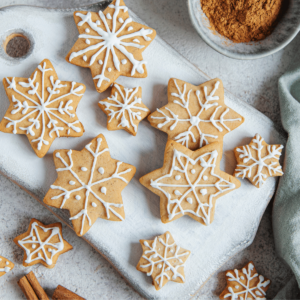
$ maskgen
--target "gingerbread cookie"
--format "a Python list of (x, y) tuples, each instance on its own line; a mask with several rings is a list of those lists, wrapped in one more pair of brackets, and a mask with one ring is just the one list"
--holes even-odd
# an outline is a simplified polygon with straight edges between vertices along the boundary
[(35, 219), (32, 219), (29, 226), (28, 231), (16, 237), (14, 240), (17, 246), (18, 246), (24, 250), (23, 266), (28, 267), (39, 263), (43, 264), (46, 268), (54, 268), (58, 258), (60, 255), (73, 249), (71, 245), (63, 239), (62, 232), (62, 227), (61, 223), (57, 223), (48, 225), (45, 225), (41, 222)]
[(258, 274), (254, 266), (253, 262), (249, 262), (245, 267), (240, 270), (235, 269), (227, 271), (226, 274), (227, 285), (224, 291), (220, 294), (220, 299), (237, 299), (241, 300), (262, 299), (266, 299), (265, 297), (271, 281), (267, 279), (263, 276)]
[(113, 130), (124, 129), (132, 135), (136, 136), (139, 122), (145, 118), (150, 114), (150, 110), (142, 103), (142, 88), (138, 87), (130, 89), (123, 86), (115, 83), (113, 86), (110, 97), (101, 101), (99, 101), (98, 105), (106, 114), (108, 116), (107, 125), (108, 130)]
[(165, 234), (158, 236), (153, 240), (140, 240), (141, 245), (143, 250), (143, 254), (137, 266), (137, 270), (142, 272), (147, 273), (148, 276), (152, 276), (154, 287), (158, 290), (162, 288), (169, 280), (180, 283), (185, 283), (185, 276), (184, 271), (185, 263), (189, 256), (191, 252), (182, 248), (176, 244), (170, 232), (167, 231)]
[(123, 0), (114, 0), (104, 11), (94, 12), (80, 11), (74, 12), (74, 19), (78, 29), (79, 33), (78, 39), (68, 54), (66, 60), (71, 63), (81, 67), (90, 68), (96, 89), (100, 93), (106, 90), (121, 75), (132, 77), (141, 78), (147, 77), (146, 62), (143, 60), (142, 53), (149, 45), (156, 35), (155, 30), (133, 21), (129, 16), (128, 9), (125, 5)]
[(279, 160), (284, 145), (268, 145), (260, 135), (256, 134), (252, 140), (249, 145), (234, 148), (234, 151), (237, 162), (237, 166), (233, 175), (237, 177), (248, 178), (252, 184), (259, 188), (261, 187), (268, 177), (282, 176), (283, 174), (281, 166)]
[(84, 130), (83, 126), (79, 121), (76, 115), (76, 110), (85, 90), (85, 86), (80, 83), (59, 80), (53, 66), (49, 60), (46, 59), (41, 62), (33, 73), (30, 78), (8, 77), (3, 79), (3, 83), (5, 90), (10, 102), (10, 105), (3, 119), (0, 123), (0, 131), (17, 134), (26, 134), (33, 149), (38, 157), (43, 157), (47, 152), (56, 137), (75, 137), (82, 136)]
[(193, 151), (169, 139), (166, 146), (163, 167), (148, 174), (140, 178), (140, 183), (159, 196), (160, 196), (160, 203), (161, 219), (163, 223), (167, 223), (177, 219), (184, 215), (188, 215), (197, 221), (205, 225), (209, 225), (213, 221), (215, 209), (216, 200), (222, 196), (240, 187), (240, 182), (234, 177), (224, 172), (220, 171), (219, 167), (222, 154), (222, 143), (212, 143), (200, 149)]
[(73, 226), (77, 235), (82, 236), (87, 232), (98, 218), (102, 218), (111, 221), (124, 221), (125, 215), (121, 192), (133, 177), (136, 171), (136, 167), (111, 158), (106, 140), (102, 134), (94, 138), (82, 151), (64, 150), (58, 150), (53, 153), (54, 161), (58, 177), (45, 196), (44, 201), (47, 205), (63, 209), (69, 209)]
[(0, 277), (4, 275), (10, 271), (14, 268), (14, 264), (5, 258), (1, 256), (0, 257)]
[(195, 150), (213, 142), (222, 142), (224, 135), (240, 126), (244, 121), (243, 117), (225, 105), (224, 100), (224, 89), (221, 79), (214, 79), (197, 86), (191, 84), (181, 80), (175, 79), (170, 79), (168, 85), (168, 104), (159, 109), (148, 117), (148, 119), (151, 125), (167, 133), (169, 138), (187, 147), (192, 150)]

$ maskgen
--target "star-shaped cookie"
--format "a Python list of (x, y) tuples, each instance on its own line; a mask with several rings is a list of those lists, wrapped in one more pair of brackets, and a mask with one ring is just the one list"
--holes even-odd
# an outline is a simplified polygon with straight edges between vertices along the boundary
[(261, 187), (268, 177), (282, 176), (283, 174), (281, 166), (279, 160), (284, 145), (268, 145), (260, 135), (256, 134), (252, 140), (249, 145), (234, 148), (234, 151), (237, 162), (237, 166), (233, 175), (237, 177), (248, 178), (252, 184), (259, 188)]
[(16, 245), (23, 249), (24, 253), (23, 266), (28, 267), (39, 263), (43, 264), (46, 268), (54, 268), (58, 258), (61, 254), (65, 253), (73, 249), (71, 245), (63, 239), (62, 231), (62, 227), (61, 223), (56, 223), (48, 225), (45, 225), (41, 222), (35, 219), (32, 219), (26, 232), (13, 239)]
[(184, 215), (188, 215), (197, 221), (205, 225), (209, 225), (213, 221), (215, 209), (216, 200), (222, 196), (240, 187), (240, 182), (234, 177), (220, 170), (219, 167), (222, 154), (222, 143), (213, 143), (195, 151), (190, 150), (182, 145), (169, 139), (166, 146), (163, 167), (148, 174), (140, 178), (140, 183), (159, 196), (160, 196), (160, 207), (161, 219), (163, 223), (167, 223), (177, 219)]
[(237, 299), (241, 300), (262, 299), (266, 299), (266, 292), (268, 289), (271, 281), (267, 279), (263, 276), (258, 274), (254, 266), (253, 262), (249, 262), (245, 267), (240, 270), (236, 269), (227, 271), (226, 274), (227, 285), (225, 289), (221, 294), (219, 299), (229, 299), (233, 300)]
[(1, 277), (10, 271), (14, 268), (14, 264), (5, 258), (1, 256), (0, 257), (0, 277)]
[(176, 244), (170, 232), (167, 231), (165, 234), (158, 236), (153, 240), (140, 240), (141, 245), (143, 250), (143, 254), (137, 266), (137, 270), (142, 272), (147, 273), (148, 276), (152, 276), (154, 287), (158, 290), (162, 288), (169, 280), (180, 283), (185, 283), (185, 276), (184, 271), (185, 263), (189, 256), (191, 252), (182, 248)]
[(80, 236), (84, 235), (99, 217), (111, 221), (124, 221), (125, 215), (121, 192), (133, 177), (136, 171), (136, 167), (111, 158), (106, 140), (102, 134), (94, 138), (82, 151), (66, 150), (58, 150), (54, 152), (54, 161), (58, 177), (45, 196), (44, 201), (47, 205), (63, 209), (68, 209), (70, 213), (73, 226), (76, 233)]
[(115, 0), (103, 11), (96, 12), (78, 11), (74, 12), (74, 19), (78, 29), (79, 33), (78, 39), (68, 54), (66, 60), (71, 63), (86, 68), (90, 68), (96, 89), (100, 93), (104, 91), (121, 75), (125, 76), (141, 78), (147, 77), (146, 62), (143, 60), (142, 53), (149, 45), (156, 35), (156, 31), (144, 25), (132, 21), (132, 18), (129, 16), (128, 9), (125, 5), (123, 0)]
[(5, 90), (10, 102), (10, 105), (4, 117), (0, 123), (0, 131), (8, 133), (21, 134), (26, 134), (33, 149), (38, 157), (43, 157), (47, 152), (56, 137), (81, 137), (84, 131), (83, 125), (79, 121), (76, 115), (76, 110), (85, 90), (84, 84), (68, 81), (60, 81), (51, 62), (47, 58), (41, 62), (33, 73), (30, 78), (8, 77), (3, 79), (3, 83)]
[(98, 105), (103, 111), (108, 116), (107, 125), (108, 130), (113, 130), (124, 129), (131, 134), (136, 136), (138, 128), (139, 123), (150, 114), (150, 110), (144, 105), (141, 98), (142, 96), (142, 88), (140, 87), (133, 88), (131, 89), (115, 83), (113, 86), (111, 93), (111, 96), (106, 99), (99, 101)]
[(244, 121), (243, 117), (225, 105), (224, 100), (224, 90), (222, 81), (219, 79), (214, 79), (206, 82), (198, 86), (193, 85), (184, 81), (172, 78), (168, 84), (168, 104), (149, 115), (148, 119), (151, 125), (167, 133), (169, 138), (187, 147), (193, 151), (213, 142), (222, 142), (224, 135), (240, 126)]

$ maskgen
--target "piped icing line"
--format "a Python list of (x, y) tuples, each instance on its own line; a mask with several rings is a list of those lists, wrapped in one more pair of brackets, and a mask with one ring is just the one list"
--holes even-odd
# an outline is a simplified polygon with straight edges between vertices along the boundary
[[(192, 113), (189, 106), (190, 102), (190, 97), (192, 90), (187, 91), (186, 84), (183, 85), (183, 89), (181, 91), (175, 78), (174, 81), (177, 91), (170, 94), (176, 98), (173, 103), (178, 105), (184, 109), (188, 115), (188, 118), (181, 118), (174, 112), (166, 106), (165, 109), (170, 113), (168, 114), (160, 109), (156, 109), (162, 116), (159, 117), (151, 116), (152, 119), (163, 120), (156, 127), (161, 128), (167, 124), (172, 132), (181, 123), (188, 122), (190, 125), (187, 130), (180, 133), (174, 137), (174, 140), (189, 148), (189, 141), (196, 142), (196, 138), (192, 130), (195, 127), (200, 137), (199, 148), (200, 148), (209, 143), (207, 139), (208, 138), (218, 139), (218, 136), (204, 132), (200, 129), (202, 123), (209, 123), (216, 128), (219, 132), (223, 132), (223, 126), (228, 132), (230, 129), (226, 124), (226, 122), (231, 122), (242, 121), (242, 118), (228, 119), (225, 118), (230, 109), (228, 108), (223, 112), (219, 118), (215, 118), (218, 111), (222, 106), (218, 104), (219, 98), (215, 94), (219, 87), (221, 81), (216, 81), (213, 89), (208, 95), (207, 87), (204, 85), (204, 101), (203, 103), (200, 97), (200, 90), (195, 91), (200, 108), (196, 114)], [(202, 119), (201, 116), (203, 112), (215, 106), (215, 109), (209, 119)]]
[[(168, 217), (170, 221), (178, 215), (189, 213), (202, 219), (207, 226), (211, 223), (211, 211), (213, 207), (213, 199), (228, 191), (235, 189), (235, 184), (224, 179), (215, 173), (215, 169), (218, 156), (219, 155), (217, 150), (211, 151), (199, 156), (195, 160), (174, 148), (171, 168), (168, 174), (162, 176), (154, 180), (152, 178), (150, 185), (154, 188), (159, 190), (164, 194), (167, 199), (167, 209)], [(188, 184), (179, 184), (176, 179), (173, 183), (164, 183), (164, 179), (172, 178), (174, 171), (181, 172)], [(197, 203), (197, 206), (195, 210), (189, 209), (184, 209), (181, 204), (185, 200), (191, 204), (192, 199), (189, 195), (193, 196)], [(193, 183), (190, 177), (190, 169), (194, 170), (196, 165), (200, 165), (203, 168)], [(201, 197), (207, 194), (207, 188), (211, 187), (215, 187), (216, 191), (213, 195), (210, 191), (209, 196), (209, 203), (201, 203)], [(208, 171), (210, 171), (210, 175), (217, 179), (216, 183), (212, 183), (210, 184), (205, 182), (204, 175)], [(175, 196), (173, 196), (163, 188), (173, 188)], [(187, 188), (183, 195), (177, 189), (180, 188)]]
[[(112, 213), (121, 220), (123, 220), (123, 217), (113, 209), (114, 207), (118, 208), (123, 207), (123, 204), (113, 203), (107, 202), (98, 195), (93, 188), (95, 186), (109, 181), (113, 179), (121, 180), (126, 183), (129, 182), (122, 176), (131, 171), (131, 169), (126, 169), (125, 171), (119, 172), (119, 169), (122, 163), (123, 162), (117, 162), (116, 169), (114, 173), (110, 176), (94, 182), (93, 181), (94, 172), (98, 171), (102, 174), (104, 174), (104, 169), (101, 167), (96, 170), (96, 164), (99, 157), (105, 152), (109, 152), (109, 148), (105, 148), (101, 151), (99, 150), (102, 142), (102, 138), (97, 138), (97, 144), (95, 152), (91, 148), (92, 142), (85, 147), (92, 156), (93, 158), (92, 169), (85, 171), (90, 173), (88, 182), (86, 184), (80, 177), (80, 173), (76, 173), (73, 167), (74, 163), (72, 155), (72, 150), (69, 150), (67, 153), (70, 163), (68, 164), (65, 159), (61, 156), (60, 152), (56, 152), (56, 157), (62, 162), (65, 167), (56, 169), (57, 172), (62, 172), (67, 171), (71, 173), (74, 178), (76, 182), (76, 187), (70, 190), (68, 190), (61, 186), (51, 185), (51, 189), (63, 191), (60, 194), (51, 198), (53, 201), (62, 197), (64, 198), (60, 207), (62, 210), (66, 202), (70, 197), (74, 194), (76, 201), (77, 199), (76, 192), (83, 190), (85, 190), (84, 208), (78, 213), (74, 216), (69, 219), (73, 220), (81, 218), (81, 229), (80, 233), (82, 236), (83, 232), (86, 219), (91, 227), (92, 223), (88, 211), (88, 205), (91, 201), (90, 196), (93, 196), (93, 202), (95, 202), (95, 198), (103, 205), (106, 211), (107, 218), (110, 219), (110, 213)], [(107, 191), (107, 187), (102, 187), (103, 194), (105, 195)], [(92, 207), (96, 207), (93, 204)]]
[[(89, 24), (90, 28), (98, 35), (80, 34), (78, 38), (88, 39), (97, 43), (76, 52), (72, 52), (69, 58), (70, 63), (75, 57), (81, 56), (92, 50), (97, 50), (97, 52), (90, 57), (88, 62), (90, 66), (96, 61), (98, 56), (104, 51), (106, 50), (105, 57), (102, 68), (101, 74), (95, 76), (93, 79), (98, 80), (97, 87), (100, 87), (104, 81), (110, 82), (110, 79), (105, 76), (105, 73), (108, 69), (107, 65), (110, 54), (112, 57), (115, 69), (120, 72), (120, 60), (117, 55), (115, 49), (121, 52), (132, 64), (131, 76), (135, 75), (136, 71), (141, 74), (145, 73), (143, 65), (147, 64), (145, 60), (138, 61), (134, 56), (126, 47), (131, 47), (141, 49), (146, 47), (133, 41), (134, 37), (142, 37), (146, 41), (150, 41), (151, 39), (148, 35), (152, 34), (153, 30), (143, 28), (137, 31), (132, 32), (134, 27), (130, 26), (133, 22), (132, 18), (129, 17), (121, 22), (120, 17), (118, 20), (119, 13), (122, 11), (127, 12), (128, 8), (120, 5), (120, 0), (116, 0), (114, 4), (110, 4), (109, 7), (115, 9), (112, 17), (109, 13), (105, 16), (103, 12), (99, 10), (98, 14), (104, 25), (105, 29), (99, 27), (96, 23), (92, 21), (92, 15), (89, 11), (87, 14), (77, 13), (75, 14), (82, 19), (77, 25), (80, 27), (85, 24)], [(112, 28), (109, 28), (107, 20), (112, 20)], [(122, 23), (121, 27), (117, 30), (117, 22)], [(125, 34), (126, 29), (131, 32)], [(127, 41), (128, 39), (132, 39), (132, 41)]]
[[(31, 227), (30, 234), (21, 240), (18, 241), (18, 243), (25, 251), (27, 257), (25, 261), (28, 265), (29, 264), (37, 260), (43, 260), (49, 266), (53, 264), (53, 257), (60, 252), (64, 250), (64, 242), (59, 227), (55, 227), (47, 228), (40, 225), (36, 222), (32, 222)], [(41, 240), (37, 227), (41, 229), (45, 232), (51, 231), (50, 236), (44, 241)], [(52, 244), (51, 239), (55, 236), (59, 237), (59, 242), (53, 243)], [(26, 245), (31, 245), (34, 250), (31, 253), (30, 249), (26, 248)], [(34, 255), (37, 255), (37, 257), (33, 258)], [(47, 250), (46, 247), (50, 247)]]

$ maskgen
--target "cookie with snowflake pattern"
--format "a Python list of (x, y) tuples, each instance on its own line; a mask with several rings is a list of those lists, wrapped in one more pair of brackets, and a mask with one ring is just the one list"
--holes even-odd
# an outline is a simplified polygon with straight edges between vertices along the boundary
[(244, 178), (248, 178), (252, 184), (259, 188), (261, 187), (268, 177), (282, 176), (283, 172), (280, 164), (279, 159), (282, 153), (283, 145), (268, 145), (260, 135), (256, 134), (252, 140), (249, 145), (234, 148), (234, 151), (237, 162), (237, 166), (234, 173), (234, 176)]
[(30, 78), (12, 77), (3, 78), (3, 83), (5, 90), (10, 102), (10, 105), (4, 117), (0, 123), (0, 131), (8, 133), (19, 134), (25, 134), (38, 157), (43, 157), (47, 152), (56, 137), (78, 137), (83, 135), (84, 130), (83, 126), (79, 121), (76, 115), (76, 109), (86, 89), (84, 84), (68, 81), (60, 81), (51, 62), (47, 58), (41, 62), (33, 73)]
[(62, 223), (57, 223), (46, 225), (36, 219), (32, 219), (26, 232), (18, 236), (14, 239), (15, 244), (24, 250), (23, 266), (28, 267), (40, 263), (48, 268), (54, 268), (58, 258), (61, 254), (65, 253), (73, 249), (73, 248), (68, 242), (63, 239), (62, 230)]
[(11, 271), (14, 268), (14, 264), (5, 258), (1, 256), (0, 257), (0, 277)]
[(177, 219), (184, 215), (188, 215), (197, 221), (205, 225), (209, 225), (213, 221), (216, 203), (217, 199), (234, 190), (240, 187), (240, 183), (238, 179), (220, 170), (219, 168), (222, 155), (222, 143), (212, 143), (201, 148), (195, 151), (190, 150), (184, 146), (169, 139), (166, 146), (163, 167), (148, 174), (140, 178), (140, 183), (159, 196), (160, 196), (160, 207), (161, 219), (163, 223), (167, 223)]
[(144, 105), (141, 98), (142, 96), (142, 87), (128, 88), (121, 85), (114, 83), (111, 93), (111, 96), (106, 99), (99, 101), (98, 105), (103, 111), (108, 116), (107, 125), (108, 130), (113, 130), (124, 129), (132, 135), (136, 136), (138, 128), (139, 123), (150, 114), (150, 110)]
[(121, 75), (130, 77), (143, 78), (147, 77), (146, 62), (142, 57), (142, 53), (149, 45), (156, 35), (156, 31), (142, 24), (133, 21), (128, 12), (128, 8), (125, 5), (123, 0), (115, 0), (103, 11), (96, 12), (78, 11), (74, 12), (74, 19), (78, 29), (79, 33), (78, 39), (66, 57), (67, 61), (80, 67), (90, 68), (96, 89), (100, 93), (106, 90)]
[(143, 250), (143, 254), (137, 266), (137, 270), (143, 272), (152, 277), (154, 285), (157, 291), (162, 288), (168, 281), (172, 281), (180, 283), (185, 283), (185, 277), (184, 270), (185, 264), (191, 252), (182, 248), (176, 244), (170, 232), (167, 232), (162, 235), (155, 237), (154, 240), (140, 240), (141, 245)]
[(193, 151), (213, 142), (222, 142), (224, 135), (240, 126), (244, 121), (243, 117), (224, 104), (224, 90), (222, 81), (219, 79), (214, 79), (206, 82), (198, 86), (193, 85), (184, 81), (172, 78), (168, 84), (168, 104), (159, 109), (147, 117), (152, 126), (161, 130), (167, 133), (169, 138), (187, 147)]
[(122, 199), (121, 192), (133, 177), (136, 171), (136, 167), (111, 158), (106, 140), (102, 134), (94, 138), (82, 151), (66, 150), (56, 150), (53, 155), (58, 177), (47, 193), (44, 199), (44, 203), (51, 206), (63, 209), (68, 209), (70, 213), (73, 226), (76, 233), (80, 236), (84, 235), (99, 217), (111, 221), (123, 221), (125, 217), (124, 207)]
[(263, 276), (258, 274), (256, 270), (252, 261), (240, 270), (235, 269), (227, 271), (226, 274), (227, 285), (224, 291), (220, 295), (220, 299), (229, 299), (233, 300), (237, 299), (241, 300), (266, 299), (266, 292), (268, 289), (271, 281), (267, 279)]

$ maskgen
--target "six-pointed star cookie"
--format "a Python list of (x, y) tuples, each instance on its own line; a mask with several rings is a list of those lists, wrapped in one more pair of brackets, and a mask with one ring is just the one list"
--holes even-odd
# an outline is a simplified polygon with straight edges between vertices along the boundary
[(225, 134), (235, 129), (244, 122), (244, 118), (240, 115), (225, 105), (224, 100), (224, 89), (221, 79), (214, 79), (197, 86), (191, 84), (181, 80), (175, 79), (170, 79), (168, 85), (168, 104), (151, 114), (148, 118), (151, 125), (167, 133), (170, 138), (193, 150), (200, 148), (207, 144), (214, 142), (222, 142)]
[(24, 253), (23, 266), (28, 267), (39, 263), (43, 264), (46, 268), (54, 268), (58, 258), (60, 255), (73, 249), (71, 245), (63, 239), (62, 232), (62, 227), (61, 223), (56, 223), (48, 225), (45, 225), (36, 219), (32, 219), (26, 232), (13, 239), (16, 245), (23, 249)]
[(258, 274), (254, 266), (253, 262), (249, 262), (245, 267), (240, 270), (236, 269), (227, 271), (226, 274), (227, 285), (225, 289), (221, 294), (219, 299), (229, 299), (233, 300), (237, 299), (241, 300), (262, 299), (266, 299), (265, 297), (271, 281), (267, 279), (263, 276)]
[(4, 275), (10, 271), (14, 268), (14, 264), (5, 258), (1, 256), (0, 257), (0, 277)]
[(104, 91), (121, 75), (140, 78), (147, 77), (146, 62), (143, 60), (142, 53), (149, 45), (156, 35), (155, 30), (141, 24), (132, 21), (123, 0), (114, 0), (104, 11), (94, 12), (80, 11), (74, 12), (74, 19), (78, 29), (79, 33), (78, 39), (68, 54), (66, 60), (71, 63), (83, 67), (90, 68), (96, 89), (100, 93)]
[(31, 145), (38, 157), (42, 157), (46, 154), (55, 138), (60, 136), (75, 137), (82, 136), (84, 129), (76, 115), (76, 109), (85, 90), (85, 86), (80, 83), (59, 80), (53, 66), (49, 60), (46, 59), (41, 62), (33, 73), (30, 78), (8, 77), (3, 79), (3, 83), (5, 90), (10, 102), (10, 105), (4, 117), (0, 123), (0, 131), (17, 134), (26, 134)]
[(234, 151), (237, 162), (237, 166), (234, 173), (236, 177), (248, 178), (252, 184), (259, 188), (261, 187), (268, 177), (282, 176), (283, 174), (281, 166), (279, 160), (284, 145), (268, 145), (260, 135), (256, 134), (252, 140), (249, 145), (234, 148)]
[(212, 143), (196, 151), (192, 151), (176, 142), (169, 140), (166, 146), (163, 167), (148, 174), (140, 178), (140, 182), (154, 193), (160, 196), (160, 203), (161, 219), (163, 223), (167, 223), (177, 219), (186, 214), (204, 225), (208, 225), (213, 221), (216, 201), (218, 198), (240, 187), (240, 182), (234, 177), (224, 172), (220, 171), (219, 167), (222, 154), (222, 143)]
[(145, 118), (150, 114), (150, 110), (144, 105), (141, 98), (142, 96), (142, 88), (138, 87), (130, 89), (123, 86), (115, 83), (113, 87), (111, 92), (111, 96), (103, 100), (98, 103), (99, 107), (108, 115), (107, 126), (108, 130), (113, 130), (124, 129), (132, 135), (136, 136), (139, 122)]
[(152, 276), (154, 287), (158, 290), (162, 288), (169, 280), (180, 283), (184, 283), (185, 281), (184, 269), (186, 260), (187, 260), (191, 252), (182, 248), (176, 244), (170, 232), (166, 232), (165, 234), (158, 236), (153, 240), (140, 240), (141, 245), (143, 250), (143, 254), (137, 266), (137, 270), (142, 272), (147, 273), (148, 276)]
[(54, 160), (58, 177), (44, 198), (44, 202), (51, 206), (63, 209), (69, 209), (75, 232), (80, 236), (84, 235), (90, 228), (97, 218), (101, 218), (112, 221), (123, 221), (125, 217), (124, 209), (121, 192), (133, 177), (136, 171), (134, 166), (112, 159), (104, 136), (101, 134), (95, 138), (81, 151), (65, 150), (59, 150), (54, 152)]

